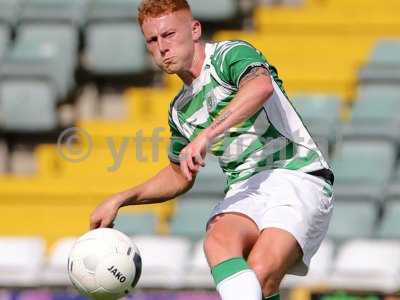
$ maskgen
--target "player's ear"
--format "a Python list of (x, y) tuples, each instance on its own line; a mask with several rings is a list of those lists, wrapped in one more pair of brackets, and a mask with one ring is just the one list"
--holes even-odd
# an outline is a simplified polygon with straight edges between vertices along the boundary
[(193, 40), (196, 42), (200, 40), (202, 35), (202, 31), (201, 24), (198, 20), (193, 20), (192, 23), (192, 32)]

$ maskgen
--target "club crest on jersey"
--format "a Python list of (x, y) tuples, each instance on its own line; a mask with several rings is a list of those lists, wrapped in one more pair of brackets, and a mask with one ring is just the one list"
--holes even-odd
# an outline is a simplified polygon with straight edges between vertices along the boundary
[(205, 96), (206, 100), (207, 108), (208, 112), (210, 112), (215, 109), (215, 108), (217, 105), (217, 100), (215, 96), (213, 91), (211, 91)]
[(114, 277), (122, 283), (126, 281), (126, 276), (125, 276), (119, 271), (118, 270), (115, 266), (111, 266), (111, 267), (106, 270), (110, 271), (110, 273), (114, 275)]

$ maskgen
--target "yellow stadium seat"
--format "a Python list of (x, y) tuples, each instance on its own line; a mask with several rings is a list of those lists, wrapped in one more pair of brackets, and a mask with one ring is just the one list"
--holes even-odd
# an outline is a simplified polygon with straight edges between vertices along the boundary
[(262, 7), (256, 10), (254, 19), (257, 30), (273, 35), (282, 34), (307, 35), (305, 34), (318, 35), (328, 35), (373, 36), (377, 37), (384, 36), (400, 36), (400, 20), (398, 16), (399, 9), (373, 8), (358, 6), (345, 8), (336, 8), (314, 7), (297, 9), (295, 8), (274, 8)]
[(400, 4), (398, 0), (385, 0), (384, 4), (378, 1), (374, 0), (307, 0), (307, 6), (321, 6), (329, 8), (343, 8), (343, 9), (347, 8), (368, 9), (385, 9), (389, 10), (393, 8), (400, 8)]
[[(113, 184), (109, 185), (104, 182), (99, 182), (94, 179), (90, 181), (74, 181), (69, 179), (45, 179), (37, 177), (28, 178), (0, 177), (0, 208), (2, 215), (0, 222), (0, 235), (41, 235), (50, 243), (64, 236), (76, 236), (82, 234), (88, 230), (90, 213), (103, 199), (120, 190), (115, 190)], [(170, 201), (163, 204), (139, 206), (124, 208), (125, 211), (154, 213), (160, 221), (160, 230), (165, 230), (165, 225), (173, 210), (174, 202)]]
[(241, 39), (251, 43), (263, 53), (271, 64), (277, 67), (280, 76), (283, 80), (288, 94), (303, 92), (316, 92), (335, 93), (345, 100), (350, 101), (353, 97), (353, 93), (357, 80), (357, 74), (359, 66), (363, 64), (367, 59), (371, 48), (374, 42), (374, 38), (368, 37), (363, 37), (355, 38), (336, 36), (278, 36), (262, 34), (255, 32), (221, 31), (214, 36), (215, 40)]
[(176, 75), (171, 75), (167, 74), (165, 75), (164, 76), (164, 82), (168, 89), (174, 90), (176, 94), (177, 94), (181, 88), (182, 88), (183, 84), (180, 78)]

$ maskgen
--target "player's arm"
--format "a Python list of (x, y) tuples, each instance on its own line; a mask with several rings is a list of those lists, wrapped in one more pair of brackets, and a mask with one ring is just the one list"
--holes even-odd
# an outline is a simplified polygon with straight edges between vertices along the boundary
[(179, 165), (172, 162), (153, 177), (141, 185), (138, 186), (123, 192), (119, 194), (120, 198), (120, 206), (149, 204), (160, 203), (174, 198), (188, 191), (192, 186), (194, 182), (194, 178), (189, 183), (185, 178), (180, 169)]
[(210, 141), (230, 128), (246, 120), (255, 114), (264, 104), (273, 92), (273, 88), (269, 72), (265, 67), (259, 66), (248, 69), (250, 70), (239, 80), (239, 89), (236, 96), (227, 106), (208, 128), (203, 131)]
[(203, 130), (195, 140), (182, 150), (181, 155), (182, 155), (181, 166), (182, 172), (188, 180), (191, 180), (193, 173), (198, 171), (201, 165), (204, 164), (203, 160), (205, 149), (212, 140), (232, 127), (246, 120), (255, 114), (264, 104), (273, 92), (273, 88), (269, 72), (264, 66), (257, 66), (249, 69), (247, 73), (240, 78), (238, 92), (236, 96), (210, 125), (210, 126)]
[(120, 207), (131, 205), (152, 204), (164, 202), (174, 198), (184, 193), (190, 189), (194, 182), (194, 178), (190, 181), (187, 180), (182, 173), (179, 165), (172, 163), (163, 169), (157, 174), (142, 184), (114, 195), (102, 202), (92, 213), (90, 219), (90, 228), (93, 229), (100, 227), (111, 227)]

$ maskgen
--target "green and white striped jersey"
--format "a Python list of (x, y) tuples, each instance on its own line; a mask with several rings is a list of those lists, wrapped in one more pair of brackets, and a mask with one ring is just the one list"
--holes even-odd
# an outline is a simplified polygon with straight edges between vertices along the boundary
[(206, 57), (200, 75), (194, 80), (190, 86), (185, 85), (170, 105), (169, 116), (169, 124), (171, 132), (171, 138), (169, 152), (169, 159), (173, 162), (179, 164), (179, 152), (204, 129), (210, 125), (213, 121), (238, 93), (238, 85), (242, 75), (252, 67), (263, 66), (269, 70), (274, 88), (274, 92), (265, 103), (261, 109), (248, 119), (229, 130), (215, 139), (209, 150), (213, 154), (218, 157), (219, 163), (227, 178), (226, 192), (233, 183), (244, 180), (261, 171), (279, 168), (309, 172), (329, 167), (323, 156), (288, 99), (286, 95), (276, 70), (257, 49), (244, 41), (226, 41), (217, 43), (206, 43)]

